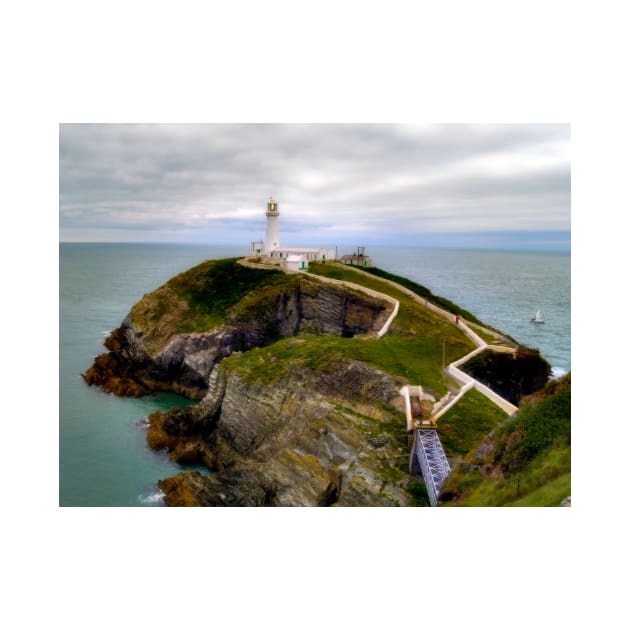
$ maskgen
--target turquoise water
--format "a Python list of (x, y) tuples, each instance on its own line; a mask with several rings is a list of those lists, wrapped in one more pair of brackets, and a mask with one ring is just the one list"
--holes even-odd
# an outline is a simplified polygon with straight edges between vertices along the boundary
[(205, 259), (242, 254), (238, 248), (161, 245), (122, 245), (62, 244), (60, 248), (60, 506), (127, 506), (160, 504), (156, 481), (180, 472), (184, 468), (171, 462), (165, 453), (155, 453), (147, 449), (142, 419), (155, 410), (190, 404), (186, 399), (172, 394), (161, 394), (140, 399), (120, 398), (86, 385), (80, 375), (90, 366), (95, 356), (107, 350), (102, 345), (108, 332), (119, 325), (134, 303), (174, 275)]
[[(60, 253), (60, 506), (149, 506), (162, 504), (154, 482), (185, 469), (169, 461), (166, 453), (153, 453), (146, 446), (143, 419), (154, 410), (191, 403), (171, 393), (136, 399), (118, 398), (86, 385), (80, 375), (104, 349), (102, 344), (108, 332), (119, 325), (134, 303), (174, 275), (206, 259), (246, 254), (247, 246), (152, 245), (122, 244), (61, 244)], [(377, 266), (414, 280), (472, 312), (482, 320), (500, 329), (526, 344), (540, 349), (558, 373), (570, 370), (570, 256), (565, 254), (371, 247), (368, 252)], [(546, 324), (532, 325), (528, 320), (538, 307), (542, 310)]]

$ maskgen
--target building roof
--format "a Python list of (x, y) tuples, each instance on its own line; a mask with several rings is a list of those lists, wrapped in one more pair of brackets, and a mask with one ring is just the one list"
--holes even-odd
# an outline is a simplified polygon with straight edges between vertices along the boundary
[(300, 247), (276, 247), (273, 251), (283, 252), (306, 253), (318, 253), (322, 249), (326, 249), (324, 248)]

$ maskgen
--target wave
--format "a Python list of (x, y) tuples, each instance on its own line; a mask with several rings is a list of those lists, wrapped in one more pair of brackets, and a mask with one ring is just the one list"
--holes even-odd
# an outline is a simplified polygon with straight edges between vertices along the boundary
[(156, 505), (163, 504), (163, 500), (165, 495), (161, 490), (157, 489), (153, 492), (148, 494), (138, 496), (139, 501), (144, 504)]
[(552, 367), (552, 371), (551, 378), (554, 379), (558, 379), (567, 374), (568, 371), (566, 369), (559, 367)]

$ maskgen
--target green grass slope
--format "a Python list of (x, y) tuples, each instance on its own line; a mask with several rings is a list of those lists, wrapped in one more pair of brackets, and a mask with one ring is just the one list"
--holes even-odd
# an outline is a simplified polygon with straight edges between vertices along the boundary
[(228, 311), (252, 292), (266, 287), (275, 288), (289, 286), (297, 282), (295, 276), (289, 276), (278, 270), (254, 269), (238, 264), (236, 258), (206, 261), (176, 276), (154, 291), (145, 295), (132, 309), (130, 313), (135, 329), (143, 333), (143, 340), (149, 350), (154, 351), (174, 334), (201, 332), (208, 330), (224, 321)]
[(348, 266), (324, 264), (312, 264), (308, 270), (314, 274), (355, 283), (392, 296), (400, 302), (399, 311), (387, 334), (380, 339), (328, 339), (321, 341), (349, 356), (369, 363), (393, 375), (400, 376), (410, 383), (419, 383), (441, 397), (447, 390), (442, 371), (443, 359), (447, 364), (463, 356), (474, 349), (474, 345), (462, 331), (453, 324), (410, 298), (404, 293), (378, 278), (368, 276)]
[[(570, 381), (569, 377), (547, 386), (543, 393), (531, 397), (516, 416), (508, 420), (501, 410), (476, 391), (469, 391), (459, 403), (438, 421), (438, 431), (454, 470), (444, 489), (443, 505), (556, 505), (570, 493)], [(225, 360), (225, 368), (238, 371), (245, 380), (272, 384), (291, 370), (328, 370), (340, 359), (352, 359), (369, 364), (407, 383), (419, 384), (439, 398), (447, 392), (443, 366), (467, 354), (475, 347), (460, 328), (387, 282), (391, 280), (440, 306), (473, 322), (479, 322), (474, 316), (416, 283), (375, 268), (360, 270), (336, 264), (311, 264), (309, 274), (355, 283), (391, 296), (400, 302), (399, 312), (386, 335), (379, 339), (369, 338), (303, 335), (280, 340), (267, 346), (235, 354)], [(133, 326), (141, 332), (148, 348), (157, 347), (173, 334), (205, 331), (223, 322), (229, 313), (255, 308), (261, 299), (300, 282), (300, 274), (286, 274), (276, 269), (254, 269), (237, 264), (237, 259), (207, 261), (175, 277), (155, 291), (144, 296), (132, 309)], [(386, 429), (393, 443), (407, 444), (405, 417), (384, 409), (393, 419)], [(408, 475), (407, 453), (389, 464), (384, 472), (396, 479)], [(427, 503), (424, 485), (415, 481), (418, 506)]]
[(437, 421), (439, 437), (448, 458), (452, 460), (457, 460), (468, 454), (487, 434), (497, 428), (507, 417), (506, 413), (480, 393), (473, 389), (466, 392), (460, 401), (448, 411)]
[(571, 376), (569, 374), (559, 380), (548, 383), (545, 388), (524, 400), (518, 413), (473, 446), (443, 486), (442, 501), (444, 505), (491, 506), (558, 506), (561, 500), (571, 494), (570, 479), (571, 453)]
[(266, 270), (249, 268), (237, 263), (237, 258), (207, 261), (171, 279), (167, 284), (177, 295), (188, 303), (190, 309), (188, 315), (180, 324), (180, 332), (189, 332), (205, 330), (223, 321), (228, 309), (236, 304), (250, 292), (265, 286), (283, 286), (291, 283), (291, 278), (277, 270)]

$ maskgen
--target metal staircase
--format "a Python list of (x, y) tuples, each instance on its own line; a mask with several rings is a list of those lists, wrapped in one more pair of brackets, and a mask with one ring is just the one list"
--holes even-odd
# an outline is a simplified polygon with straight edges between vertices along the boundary
[(437, 500), (442, 484), (451, 471), (436, 430), (419, 429), (414, 431), (414, 441), (410, 458), (410, 474), (417, 474), (421, 473), (426, 485), (432, 507), (437, 506)]

